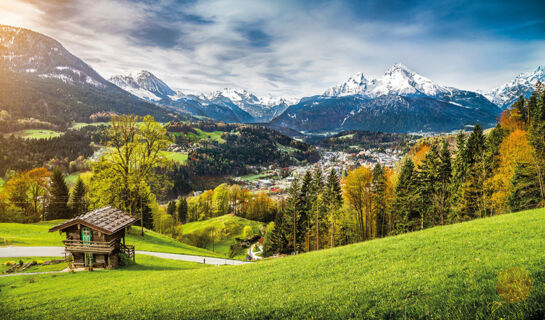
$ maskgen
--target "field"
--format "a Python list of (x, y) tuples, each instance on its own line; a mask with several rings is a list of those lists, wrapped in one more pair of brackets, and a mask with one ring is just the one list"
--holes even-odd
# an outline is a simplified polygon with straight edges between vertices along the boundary
[[(194, 128), (194, 130), (198, 133), (185, 133), (183, 134), (191, 140), (191, 141), (195, 141), (199, 140), (208, 139), (214, 140), (220, 143), (224, 143), (226, 141), (221, 137), (224, 132), (222, 131), (217, 131), (207, 132), (202, 130), (198, 128)], [(182, 133), (174, 133), (174, 135), (179, 135)]]
[[(61, 223), (64, 220), (49, 221), (32, 224), (0, 223), (0, 246), (10, 245), (17, 246), (62, 246), (62, 241), (65, 235), (57, 232), (48, 233), (48, 229), (57, 224)], [(140, 227), (132, 227), (129, 232), (126, 239), (127, 244), (135, 245), (136, 250), (197, 255), (216, 257), (222, 257), (224, 256), (205, 249), (197, 248), (180, 242), (171, 238), (149, 230), (145, 230), (145, 235), (143, 239), (140, 235)]]
[(239, 318), (272, 319), (301, 318), (342, 319), (346, 318), (371, 319), (397, 318), (414, 319), (543, 319), (545, 315), (545, 242), (543, 238), (545, 230), (545, 210), (540, 209), (429, 229), (423, 231), (316, 252), (240, 266), (209, 267), (188, 271), (174, 270), (155, 272), (144, 263), (140, 266), (120, 270), (81, 273), (0, 278), (1, 301), (0, 318), (21, 319), (42, 319), (58, 315), (74, 319), (169, 318), (213, 319), (218, 318)]
[[(216, 238), (213, 245), (209, 245), (208, 248), (210, 250), (214, 249), (215, 252), (223, 254), (227, 256), (229, 252), (230, 245), (236, 242), (237, 237), (242, 237), (243, 230), (245, 226), (250, 226), (252, 230), (252, 234), (258, 234), (262, 223), (260, 222), (249, 220), (239, 217), (228, 215), (225, 215), (207, 220), (188, 223), (183, 225), (183, 235), (189, 235), (202, 230), (213, 228)], [(245, 251), (235, 258), (241, 259), (245, 258), (247, 250)]]
[(252, 174), (251, 174), (239, 177), (241, 181), (250, 182), (257, 181), (255, 180), (263, 179), (267, 178), (271, 176), (271, 175), (272, 174), (264, 172), (266, 173)]
[(78, 130), (85, 127), (90, 126), (100, 126), (102, 125), (109, 126), (112, 124), (109, 122), (103, 122), (89, 123), (77, 122), (72, 125), (71, 129)]
[(62, 135), (63, 133), (51, 130), (43, 129), (25, 129), (27, 130), (22, 130), (7, 134), (4, 134), (8, 136), (11, 135), (27, 139), (42, 139), (58, 137)]
[(181, 164), (185, 164), (186, 163), (188, 159), (188, 155), (187, 153), (175, 152), (167, 151), (163, 151), (163, 153), (167, 159), (177, 162)]

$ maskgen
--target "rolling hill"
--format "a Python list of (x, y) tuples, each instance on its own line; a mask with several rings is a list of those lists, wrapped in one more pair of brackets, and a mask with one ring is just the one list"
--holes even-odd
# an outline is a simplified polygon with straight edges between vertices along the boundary
[(213, 318), (254, 319), (344, 319), (349, 318), (370, 319), (542, 319), (545, 315), (544, 227), (545, 209), (539, 209), (428, 229), (423, 231), (294, 256), (240, 266), (223, 266), (184, 271), (166, 269), (160, 272), (143, 268), (70, 274), (42, 275), (0, 278), (1, 301), (0, 318), (21, 319), (46, 318), (57, 314), (71, 319), (161, 318), (208, 319)]

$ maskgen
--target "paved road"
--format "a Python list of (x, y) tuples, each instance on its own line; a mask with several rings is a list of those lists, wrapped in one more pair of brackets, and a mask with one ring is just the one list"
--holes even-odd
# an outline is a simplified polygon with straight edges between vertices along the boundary
[[(64, 247), (25, 247), (9, 246), (7, 247), (0, 247), (0, 258), (11, 257), (23, 257), (46, 256), (65, 256)], [(166, 253), (143, 251), (136, 251), (137, 254), (149, 255), (167, 259), (187, 261), (215, 265), (237, 265), (246, 264), (250, 262), (236, 260), (189, 255)]]

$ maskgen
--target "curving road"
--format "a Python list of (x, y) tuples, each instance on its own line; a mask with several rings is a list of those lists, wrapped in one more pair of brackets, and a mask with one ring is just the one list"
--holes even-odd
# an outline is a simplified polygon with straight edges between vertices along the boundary
[[(0, 247), (0, 258), (17, 257), (29, 257), (48, 256), (53, 257), (57, 256), (61, 257), (65, 255), (64, 247), (27, 247), (10, 246), (6, 247)], [(250, 263), (250, 262), (219, 258), (200, 256), (180, 254), (167, 253), (144, 251), (136, 251), (136, 254), (140, 254), (153, 256), (167, 259), (188, 261), (213, 265), (240, 265)]]

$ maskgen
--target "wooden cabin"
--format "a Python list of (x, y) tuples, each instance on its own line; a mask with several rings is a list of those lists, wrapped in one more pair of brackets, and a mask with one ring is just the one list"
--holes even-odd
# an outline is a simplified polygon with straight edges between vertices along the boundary
[(74, 267), (102, 267), (114, 268), (119, 266), (120, 262), (119, 253), (124, 253), (134, 261), (134, 246), (125, 245), (125, 237), (126, 229), (138, 220), (134, 217), (120, 210), (107, 206), (81, 215), (51, 228), (49, 232), (57, 231), (66, 233), (66, 240), (63, 240), (66, 253), (72, 256)]

